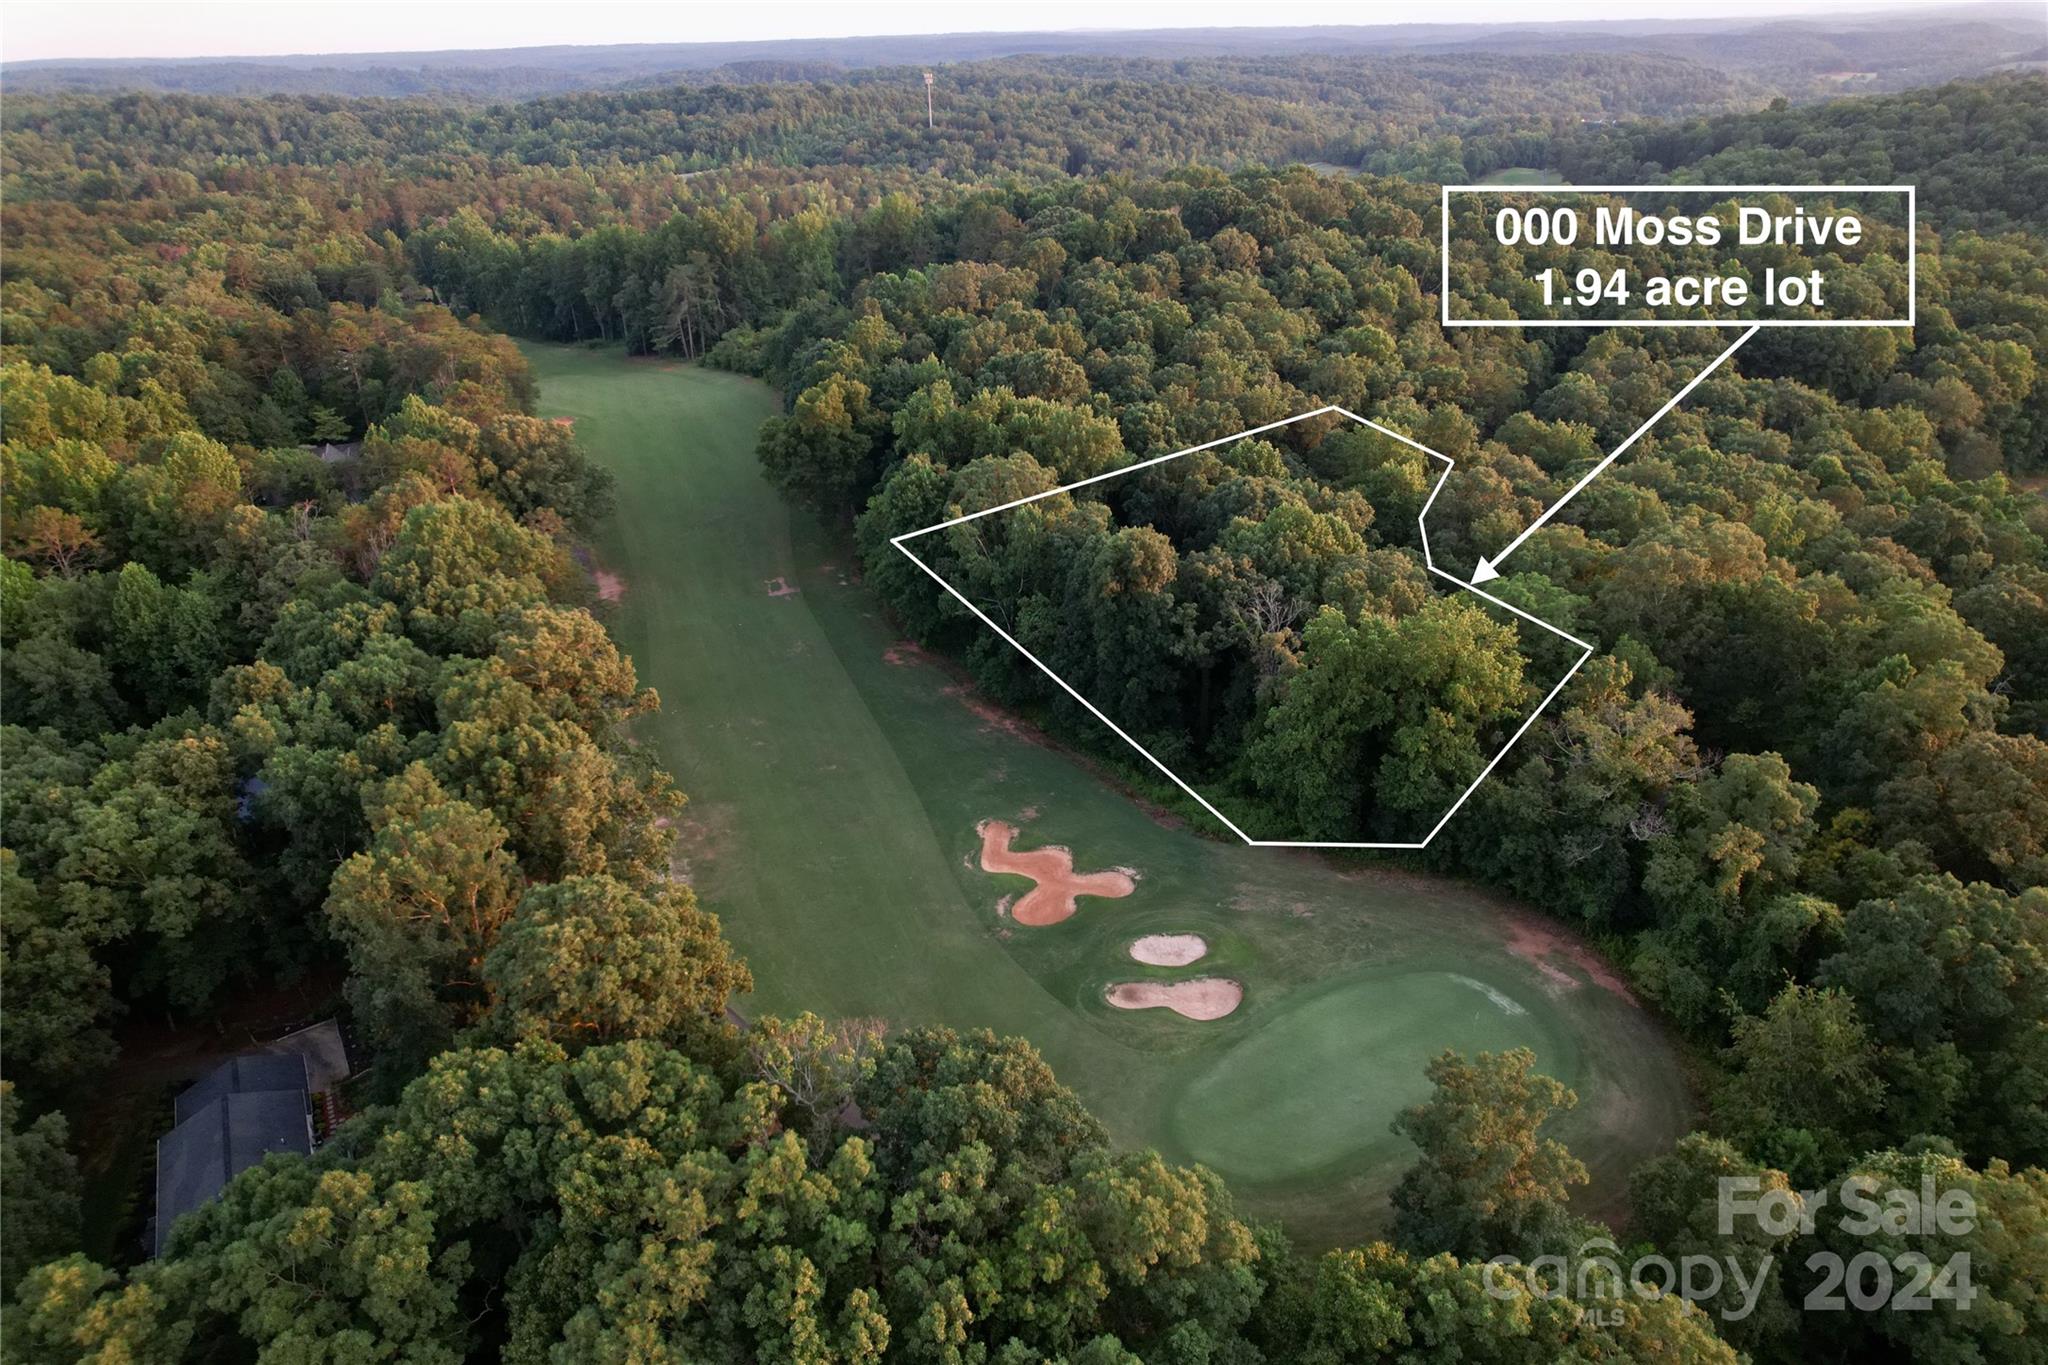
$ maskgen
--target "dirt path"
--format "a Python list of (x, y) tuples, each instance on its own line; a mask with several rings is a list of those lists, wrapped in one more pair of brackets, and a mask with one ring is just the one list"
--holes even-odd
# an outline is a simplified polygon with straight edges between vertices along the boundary
[(1118, 899), (1131, 895), (1135, 884), (1131, 876), (1121, 871), (1075, 873), (1070, 851), (1057, 845), (1023, 852), (1012, 851), (1011, 844), (1019, 831), (1003, 821), (989, 820), (978, 826), (982, 838), (981, 865), (984, 871), (1022, 875), (1038, 884), (1015, 903), (1010, 912), (1016, 923), (1037, 928), (1058, 923), (1075, 914), (1079, 895)]

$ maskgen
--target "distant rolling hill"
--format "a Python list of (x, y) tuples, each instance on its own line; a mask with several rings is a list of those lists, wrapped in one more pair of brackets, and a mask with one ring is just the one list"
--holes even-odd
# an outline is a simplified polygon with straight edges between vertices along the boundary
[(1145, 58), (1331, 56), (1403, 53), (1637, 53), (1673, 56), (1762, 79), (1793, 97), (1824, 95), (1836, 88), (1897, 89), (1975, 74), (2036, 57), (2048, 37), (2048, 21), (2037, 3), (1993, 3), (1953, 9), (1768, 20), (1619, 21), (1505, 25), (1406, 24), (1362, 27), (1297, 27), (942, 34), (684, 44), (645, 44), (185, 59), (63, 59), (0, 64), (0, 81), (15, 93), (144, 91), (204, 94), (313, 94), (518, 100), (576, 91), (660, 84), (799, 80), (864, 67), (969, 62), (1016, 56)]

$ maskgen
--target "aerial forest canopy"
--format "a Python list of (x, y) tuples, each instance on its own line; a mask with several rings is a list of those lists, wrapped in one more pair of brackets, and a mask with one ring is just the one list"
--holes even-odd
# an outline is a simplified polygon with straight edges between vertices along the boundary
[(2039, 78), (2015, 75), (1903, 93), (1894, 97), (1726, 114), (1715, 117), (1578, 130), (1549, 149), (1545, 162), (1579, 183), (1654, 183), (1665, 179), (1697, 183), (1915, 184), (1930, 220), (1946, 229), (2044, 229), (2048, 171), (2032, 153), (2048, 135), (2048, 109)]
[(339, 166), (368, 157), (406, 165), (411, 178), (443, 179), (451, 157), (499, 160), (516, 165), (657, 165), (673, 172), (744, 166), (891, 166), (957, 177), (1011, 171), (1080, 176), (1196, 163), (1233, 165), (1325, 158), (1351, 166), (1378, 152), (1398, 159), (1374, 162), (1376, 170), (1449, 167), (1472, 137), (1479, 174), (1508, 163), (1581, 120), (1710, 113), (1751, 104), (1755, 89), (1713, 68), (1667, 57), (1546, 55), (1524, 58), (1477, 54), (1336, 60), (1312, 57), (1182, 61), (1017, 58), (947, 68), (944, 125), (926, 129), (920, 72), (900, 66), (798, 82), (748, 82), (582, 93), (476, 109), (422, 100), (350, 100), (332, 97), (244, 99), (134, 93), (115, 98), (25, 97), (9, 112), (10, 162), (28, 183), (90, 169), (119, 184), (138, 156), (155, 171), (176, 167), (202, 177), (247, 165)]
[[(483, 107), (319, 97), (11, 96), (4, 112), (0, 947), (5, 951), (4, 1270), (9, 1359), (640, 1359), (1072, 1363), (1411, 1360), (2039, 1360), (2048, 1318), (2048, 332), (2048, 81), (2024, 75), (1756, 113), (1746, 83), (1667, 55), (989, 62), (947, 71), (950, 116), (930, 132), (900, 72), (595, 94)], [(1433, 553), (1461, 573), (1514, 535), (1720, 349), (1677, 332), (1448, 332), (1437, 323), (1437, 178), (1523, 164), (1606, 178), (1920, 180), (1918, 329), (1760, 335), (1507, 566), (1499, 596), (1598, 644), (1594, 656), (1427, 854), (1402, 864), (1482, 881), (1592, 934), (1693, 1047), (1706, 1100), (1700, 1131), (1639, 1172), (1623, 1239), (1676, 1256), (1708, 1239), (1719, 1176), (1811, 1189), (1858, 1172), (1967, 1186), (1985, 1219), (1920, 1249), (1973, 1256), (1976, 1305), (1921, 1314), (1800, 1313), (1807, 1253), (1859, 1247), (1834, 1216), (1770, 1244), (1784, 1261), (1755, 1316), (1727, 1324), (1671, 1296), (1602, 1302), (1489, 1291), (1483, 1261), (1575, 1247), (1594, 1233), (1569, 1204), (1585, 1168), (1538, 1130), (1570, 1098), (1522, 1053), (1441, 1058), (1401, 1129), (1418, 1155), (1396, 1191), (1391, 1238), (1313, 1255), (1243, 1218), (1216, 1174), (1119, 1147), (1022, 1041), (736, 1013), (750, 973), (671, 862), (681, 792), (631, 727), (659, 705), (597, 619), (580, 551), (612, 492), (569, 428), (544, 420), (514, 335), (700, 360), (768, 379), (786, 399), (758, 436), (766, 476), (845, 537), (902, 629), (1152, 799), (1178, 800), (889, 544), (899, 534), (1335, 402), (1458, 461), (1431, 514)], [(1561, 666), (1514, 618), (1433, 583), (1415, 529), (1437, 473), (1414, 449), (1330, 419), (1209, 451), (932, 538), (928, 560), (1126, 727), (1281, 833), (1402, 836), (1471, 781)], [(238, 1178), (143, 1265), (82, 1252), (71, 1104), (111, 1063), (126, 1019), (207, 1019), (243, 989), (335, 965), (375, 1068), (373, 1102), (309, 1160), (276, 1158)]]

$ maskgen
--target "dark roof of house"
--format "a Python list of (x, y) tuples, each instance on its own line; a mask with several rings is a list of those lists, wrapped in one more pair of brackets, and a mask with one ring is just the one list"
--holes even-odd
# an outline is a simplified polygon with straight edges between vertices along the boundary
[(305, 1061), (302, 1055), (294, 1052), (247, 1054), (230, 1059), (180, 1094), (175, 1103), (175, 1122), (181, 1124), (217, 1099), (230, 1094), (294, 1090), (304, 1093), (310, 1089)]
[(231, 1178), (273, 1153), (311, 1153), (311, 1129), (305, 1089), (300, 1088), (221, 1094), (186, 1117), (157, 1143), (155, 1253), (160, 1256), (178, 1219), (212, 1199)]

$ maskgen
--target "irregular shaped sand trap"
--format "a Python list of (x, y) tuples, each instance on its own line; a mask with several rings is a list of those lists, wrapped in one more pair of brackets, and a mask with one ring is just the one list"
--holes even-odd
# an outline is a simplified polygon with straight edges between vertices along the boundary
[(1165, 1008), (1192, 1020), (1207, 1021), (1223, 1017), (1233, 1012), (1242, 1001), (1243, 989), (1240, 983), (1228, 979), (1210, 977), (1170, 983), (1150, 982), (1117, 983), (1106, 989), (1105, 1000), (1115, 1008), (1128, 1009)]
[(982, 839), (981, 866), (987, 872), (1023, 875), (1038, 884), (1016, 902), (1009, 912), (1017, 923), (1038, 928), (1061, 922), (1075, 913), (1079, 895), (1121, 899), (1131, 894), (1135, 884), (1131, 875), (1121, 871), (1075, 873), (1070, 850), (1056, 846), (1014, 853), (1010, 846), (1018, 831), (1003, 821), (989, 820), (978, 827)]
[(1193, 934), (1156, 934), (1139, 937), (1129, 945), (1128, 954), (1136, 961), (1149, 965), (1175, 967), (1189, 965), (1207, 954), (1207, 943), (1201, 936)]

